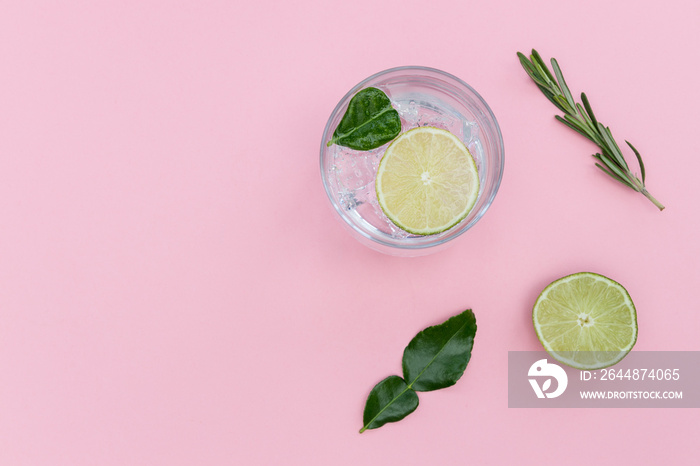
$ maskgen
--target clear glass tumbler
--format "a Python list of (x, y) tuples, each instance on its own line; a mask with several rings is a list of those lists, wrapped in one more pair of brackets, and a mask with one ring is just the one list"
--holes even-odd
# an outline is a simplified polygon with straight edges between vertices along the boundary
[[(439, 70), (425, 67), (408, 66), (389, 69), (369, 77), (352, 88), (335, 107), (326, 125), (321, 142), (320, 165), (323, 184), (335, 211), (352, 236), (370, 248), (388, 254), (407, 257), (424, 255), (442, 249), (473, 226), (485, 213), (493, 201), (500, 185), (504, 166), (504, 150), (500, 128), (490, 108), (477, 92), (459, 78)], [(402, 132), (421, 126), (433, 126), (448, 130), (461, 139), (474, 157), (480, 178), (480, 192), (475, 206), (460, 223), (440, 234), (425, 236), (412, 235), (398, 228), (383, 214), (376, 197), (375, 180), (378, 165), (388, 144), (371, 151), (357, 151), (336, 145), (326, 146), (356, 92), (368, 87), (376, 87), (385, 92), (401, 117)]]

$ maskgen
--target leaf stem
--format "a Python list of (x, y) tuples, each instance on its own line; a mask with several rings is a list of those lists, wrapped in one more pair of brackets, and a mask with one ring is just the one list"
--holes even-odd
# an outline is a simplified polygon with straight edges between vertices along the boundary
[(654, 205), (658, 207), (660, 211), (663, 211), (666, 207), (663, 205), (648, 192), (646, 188), (642, 188), (641, 193), (651, 201)]

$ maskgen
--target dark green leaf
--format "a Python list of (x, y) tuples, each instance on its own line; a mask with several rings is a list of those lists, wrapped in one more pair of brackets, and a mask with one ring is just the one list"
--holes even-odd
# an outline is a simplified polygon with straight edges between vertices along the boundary
[(556, 99), (559, 103), (564, 112), (568, 114), (570, 113), (570, 110), (568, 106), (569, 104), (565, 96), (560, 94), (555, 96)]
[(611, 177), (615, 180), (629, 187), (634, 189), (633, 187), (629, 182), (610, 171), (610, 170), (599, 163), (594, 164), (599, 168), (605, 173)]
[(556, 100), (556, 96), (550, 90), (545, 88), (541, 86), (538, 86), (545, 96), (559, 109), (563, 112), (566, 113), (566, 109)]
[(609, 127), (606, 127), (606, 132), (609, 137), (609, 139), (611, 142), (616, 154), (618, 155), (622, 166), (626, 169), (628, 169), (628, 166), (625, 160), (621, 150), (612, 135), (611, 131)]
[(551, 81), (548, 76), (548, 71), (544, 68), (537, 62), (533, 60), (533, 66), (536, 71), (536, 75), (539, 83), (537, 84), (545, 88), (551, 93), (553, 94), (558, 91), (555, 81)]
[(575, 110), (575, 103), (572, 96), (570, 91), (564, 79), (563, 75), (556, 59), (552, 57), (551, 61), (554, 72), (557, 78), (558, 84), (564, 95), (572, 110)]
[(581, 126), (580, 123), (568, 115), (565, 115), (566, 119), (558, 115), (555, 115), (555, 119), (563, 123), (570, 128), (589, 139), (595, 141), (584, 127)]
[(600, 155), (599, 159), (614, 173), (619, 177), (627, 181), (625, 184), (637, 191), (639, 190), (633, 186), (629, 183), (627, 175), (624, 173), (622, 168), (618, 166), (614, 160), (609, 156), (604, 153)]
[(427, 328), (416, 335), (405, 349), (402, 362), (404, 378), (408, 383), (409, 387), (417, 391), (430, 391), (448, 387), (455, 384), (462, 375), (470, 359), (474, 339), (477, 327), (475, 317), (471, 310), (466, 310), (441, 324)]
[(587, 137), (587, 135), (574, 125), (566, 120), (566, 119), (558, 115), (555, 115), (555, 119), (564, 124), (571, 129)]
[(593, 127), (597, 128), (598, 124), (597, 120), (593, 112), (589, 102), (585, 93), (581, 93), (581, 99), (588, 115), (593, 124)]
[(531, 73), (530, 71), (526, 70), (531, 79), (532, 79), (543, 92), (551, 92), (550, 88), (551, 86), (546, 83), (547, 82), (543, 81), (539, 75)]
[(361, 433), (368, 429), (373, 429), (378, 428), (389, 422), (395, 422), (401, 420), (416, 409), (419, 403), (418, 397), (415, 391), (408, 387), (406, 383), (401, 377), (393, 375), (388, 377), (377, 384), (370, 393), (366, 402), (363, 417), (363, 421), (364, 425), (360, 431)]
[(521, 64), (521, 65), (530, 76), (536, 75), (536, 71), (532, 64), (525, 55), (520, 52), (517, 52), (517, 55)]
[(392, 107), (391, 102), (384, 92), (377, 88), (369, 87), (358, 92), (350, 101), (346, 112), (337, 126), (331, 139), (327, 145), (335, 144), (357, 150), (369, 150), (379, 147), (395, 138), (401, 130), (401, 122), (398, 112)]
[(534, 49), (532, 49), (531, 58), (533, 63), (537, 64), (540, 69), (541, 69), (549, 82), (555, 83), (555, 79), (549, 70), (546, 64), (538, 52)]
[(610, 127), (606, 127), (600, 123), (598, 123), (598, 131), (602, 136), (610, 153), (616, 160), (619, 166), (625, 169), (628, 168), (624, 157), (616, 143), (609, 128)]
[(548, 89), (549, 86), (542, 76), (534, 66), (523, 53), (518, 52), (517, 54), (521, 64), (530, 78), (541, 88)]
[(595, 142), (597, 139), (597, 134), (593, 132), (587, 125), (584, 121), (582, 121), (575, 117), (570, 115), (565, 115), (565, 119), (575, 127), (585, 136), (589, 139)]
[(629, 141), (625, 141), (635, 154), (637, 158), (640, 168), (642, 180), (642, 184), (645, 184), (645, 168), (640, 154), (636, 149)]
[(580, 103), (576, 103), (576, 108), (577, 114), (579, 119), (585, 122), (588, 128), (592, 128), (593, 132), (595, 127), (592, 121), (583, 107)]

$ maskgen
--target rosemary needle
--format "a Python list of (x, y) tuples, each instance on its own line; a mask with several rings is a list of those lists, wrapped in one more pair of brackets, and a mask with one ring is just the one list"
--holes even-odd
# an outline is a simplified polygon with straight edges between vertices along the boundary
[(645, 186), (645, 168), (640, 153), (631, 143), (625, 141), (634, 153), (637, 159), (641, 174), (641, 179), (632, 173), (624, 157), (609, 128), (605, 126), (596, 119), (585, 93), (581, 93), (582, 104), (575, 102), (564, 78), (556, 59), (552, 58), (551, 62), (553, 74), (549, 69), (537, 51), (533, 49), (529, 59), (523, 53), (517, 53), (521, 64), (527, 73), (543, 93), (565, 115), (555, 115), (556, 119), (593, 142), (600, 148), (600, 152), (592, 155), (597, 159), (596, 166), (615, 180), (636, 191), (641, 193), (662, 211), (665, 207), (649, 193)]

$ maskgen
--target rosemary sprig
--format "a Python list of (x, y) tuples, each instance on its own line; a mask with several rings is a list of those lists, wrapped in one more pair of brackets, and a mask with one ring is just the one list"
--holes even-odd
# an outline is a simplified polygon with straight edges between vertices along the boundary
[(625, 141), (635, 154), (638, 162), (641, 174), (641, 179), (632, 173), (624, 157), (609, 128), (598, 121), (593, 112), (585, 93), (581, 93), (581, 100), (583, 104), (575, 102), (564, 78), (556, 59), (551, 59), (553, 75), (537, 51), (533, 49), (529, 60), (523, 53), (517, 53), (523, 68), (543, 93), (565, 115), (555, 115), (556, 119), (593, 142), (599, 147), (601, 152), (592, 155), (597, 159), (596, 166), (615, 180), (644, 195), (662, 211), (665, 207), (649, 193), (645, 186), (645, 168), (640, 154), (630, 142)]

